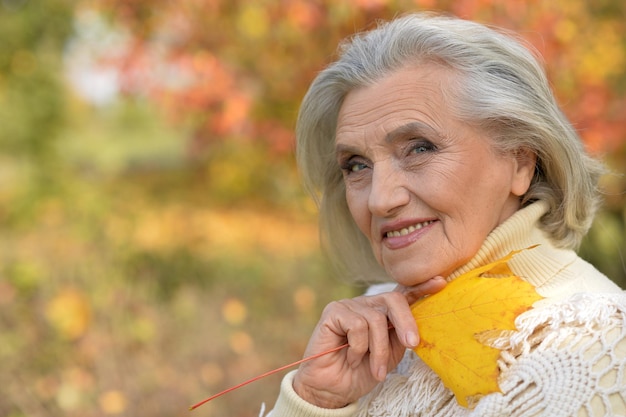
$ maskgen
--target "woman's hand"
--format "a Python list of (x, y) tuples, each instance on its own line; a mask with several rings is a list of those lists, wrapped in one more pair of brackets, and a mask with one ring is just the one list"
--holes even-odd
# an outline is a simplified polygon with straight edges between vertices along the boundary
[(325, 308), (309, 342), (305, 356), (313, 355), (348, 343), (349, 347), (319, 358), (301, 365), (294, 379), (294, 389), (298, 395), (306, 401), (321, 408), (341, 408), (355, 401), (373, 389), (379, 381), (384, 380), (389, 370), (394, 369), (402, 358), (406, 349), (415, 347), (419, 342), (418, 330), (410, 310), (410, 304), (423, 296), (440, 291), (447, 284), (442, 277), (435, 277), (421, 284), (411, 287), (398, 286), (394, 291), (372, 296), (364, 296), (333, 302)]

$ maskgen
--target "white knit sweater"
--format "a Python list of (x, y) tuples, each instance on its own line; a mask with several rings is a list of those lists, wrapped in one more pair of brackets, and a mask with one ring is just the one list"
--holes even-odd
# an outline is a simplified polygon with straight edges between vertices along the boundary
[(511, 251), (539, 244), (535, 249), (520, 252), (509, 263), (511, 270), (533, 285), (544, 298), (516, 319), (517, 331), (495, 342), (494, 347), (501, 349), (499, 386), (502, 391), (482, 397), (472, 410), (458, 405), (451, 391), (444, 387), (439, 377), (412, 352), (408, 351), (396, 370), (360, 401), (341, 409), (321, 409), (302, 400), (292, 388), (294, 372), (289, 373), (283, 380), (279, 397), (273, 411), (266, 417), (409, 417), (480, 416), (484, 417), (577, 416), (626, 416), (626, 294), (606, 277), (572, 251), (556, 248), (537, 226), (538, 220), (547, 210), (546, 203), (538, 202), (519, 211), (492, 232), (474, 258), (449, 277), (453, 279), (465, 272), (503, 257)]

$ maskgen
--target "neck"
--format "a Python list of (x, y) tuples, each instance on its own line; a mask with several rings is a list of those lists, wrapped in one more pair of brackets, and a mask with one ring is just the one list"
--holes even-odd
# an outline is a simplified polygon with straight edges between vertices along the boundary
[(449, 276), (449, 281), (470, 270), (494, 261), (501, 258), (514, 250), (524, 249), (535, 245), (539, 245), (532, 249), (521, 252), (508, 262), (512, 271), (539, 289), (560, 272), (568, 264), (577, 258), (576, 252), (557, 248), (543, 232), (539, 227), (539, 219), (546, 213), (548, 206), (546, 202), (538, 201), (516, 212), (489, 235), (481, 248), (473, 258), (466, 264)]

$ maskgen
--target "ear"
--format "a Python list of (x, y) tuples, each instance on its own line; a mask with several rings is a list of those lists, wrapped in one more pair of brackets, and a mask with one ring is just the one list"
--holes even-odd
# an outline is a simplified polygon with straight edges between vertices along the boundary
[(515, 151), (513, 155), (514, 161), (514, 169), (511, 186), (511, 192), (517, 196), (523, 196), (528, 190), (535, 172), (535, 169), (537, 160), (537, 156), (535, 152), (529, 148), (524, 147)]

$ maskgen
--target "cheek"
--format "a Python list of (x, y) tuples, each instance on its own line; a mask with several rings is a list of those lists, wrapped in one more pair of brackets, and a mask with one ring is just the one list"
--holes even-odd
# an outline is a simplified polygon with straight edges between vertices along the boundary
[(510, 189), (505, 180), (507, 174), (503, 172), (499, 178), (493, 178), (488, 175), (477, 179), (474, 183), (470, 182), (464, 185), (465, 192), (458, 195), (463, 197), (457, 199), (458, 206), (456, 218), (462, 223), (459, 228), (465, 236), (465, 241), (470, 241), (474, 247), (479, 243), (496, 227), (501, 223), (502, 217), (507, 208), (510, 194)]
[(368, 206), (368, 200), (367, 193), (362, 190), (347, 189), (345, 196), (346, 196), (346, 200), (349, 211), (358, 228), (369, 238), (370, 234), (370, 218)]

